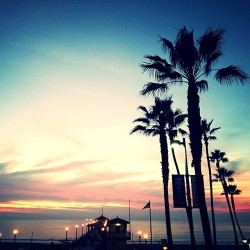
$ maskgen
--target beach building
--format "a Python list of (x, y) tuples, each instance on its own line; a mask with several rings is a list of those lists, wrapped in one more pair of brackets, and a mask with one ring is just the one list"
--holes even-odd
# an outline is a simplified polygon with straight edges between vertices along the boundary
[(131, 234), (128, 230), (128, 226), (129, 222), (121, 218), (117, 217), (113, 219), (109, 219), (102, 215), (100, 217), (96, 218), (94, 222), (87, 225), (87, 232), (86, 236), (89, 240), (91, 245), (95, 244), (97, 249), (104, 250), (125, 250), (126, 248), (126, 242), (131, 239)]

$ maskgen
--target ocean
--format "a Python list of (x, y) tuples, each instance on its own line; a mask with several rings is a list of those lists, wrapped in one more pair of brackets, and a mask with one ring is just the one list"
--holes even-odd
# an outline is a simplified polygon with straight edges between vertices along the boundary
[[(0, 231), (2, 239), (9, 239), (13, 238), (13, 230), (17, 228), (18, 232), (16, 239), (52, 239), (64, 239), (66, 235), (65, 227), (68, 227), (67, 235), (68, 239), (75, 239), (76, 234), (76, 230), (75, 225), (79, 225), (79, 228), (77, 230), (78, 238), (82, 233), (85, 233), (85, 226), (83, 229), (81, 222), (74, 220), (13, 220), (9, 219), (7, 220), (2, 220), (0, 223)], [(176, 243), (190, 243), (189, 230), (188, 224), (181, 221), (172, 221), (172, 227), (173, 241)], [(234, 243), (234, 237), (232, 227), (230, 223), (222, 223), (217, 225), (217, 237), (218, 243), (224, 244), (225, 243)], [(144, 234), (148, 234), (148, 237), (150, 237), (150, 230), (149, 221), (140, 221), (136, 220), (131, 222), (131, 229), (133, 241), (138, 241), (139, 238), (138, 231), (142, 231), (142, 240)], [(154, 241), (157, 241), (166, 238), (165, 222), (161, 221), (152, 221), (152, 237)], [(195, 235), (197, 243), (204, 243), (202, 232), (201, 225), (195, 225)], [(250, 226), (244, 225), (242, 227), (242, 231), (248, 233), (250, 232)], [(239, 235), (240, 242), (241, 240)]]

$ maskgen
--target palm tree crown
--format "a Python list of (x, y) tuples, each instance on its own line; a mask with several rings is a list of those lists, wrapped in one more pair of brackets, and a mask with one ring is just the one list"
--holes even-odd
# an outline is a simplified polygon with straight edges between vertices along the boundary
[(181, 109), (172, 110), (171, 106), (173, 102), (171, 97), (163, 100), (157, 97), (156, 96), (155, 103), (148, 109), (142, 105), (137, 108), (143, 112), (144, 116), (136, 119), (132, 122), (141, 123), (135, 126), (131, 131), (130, 134), (136, 133), (141, 133), (147, 136), (158, 136), (164, 131), (169, 137), (172, 141), (177, 135), (179, 131), (182, 135), (186, 133), (183, 129), (179, 128), (184, 122), (187, 116), (187, 115), (182, 113)]
[(220, 164), (221, 162), (224, 163), (228, 162), (228, 158), (224, 156), (226, 155), (226, 153), (221, 151), (217, 149), (215, 150), (212, 152), (211, 151), (210, 161), (216, 163), (216, 168), (218, 169), (220, 168)]
[(215, 136), (214, 135), (215, 132), (220, 129), (220, 127), (212, 128), (211, 127), (213, 121), (212, 119), (209, 123), (206, 119), (203, 119), (201, 122), (202, 132), (202, 136), (205, 143), (208, 143), (208, 141), (217, 140), (217, 137)]
[(197, 39), (197, 48), (195, 45), (193, 31), (188, 31), (185, 26), (178, 31), (176, 40), (174, 44), (172, 42), (165, 38), (160, 37), (160, 42), (162, 43), (163, 51), (168, 53), (169, 57), (169, 61), (166, 60), (157, 55), (145, 55), (145, 58), (149, 60), (149, 62), (145, 62), (141, 64), (142, 69), (149, 72), (157, 81), (157, 83), (150, 82), (146, 84), (141, 92), (142, 95), (147, 95), (158, 91), (162, 92), (166, 91), (171, 84), (184, 83), (190, 83), (191, 80), (199, 91), (203, 91), (208, 89), (208, 82), (201, 78), (209, 76), (214, 71), (216, 71), (215, 75), (215, 79), (221, 83), (231, 84), (236, 81), (238, 83), (244, 84), (248, 78), (248, 75), (238, 66), (231, 65), (221, 69), (214, 69), (213, 67), (218, 60), (223, 54), (222, 48), (224, 33), (226, 32), (220, 28), (214, 30), (208, 29), (202, 36)]

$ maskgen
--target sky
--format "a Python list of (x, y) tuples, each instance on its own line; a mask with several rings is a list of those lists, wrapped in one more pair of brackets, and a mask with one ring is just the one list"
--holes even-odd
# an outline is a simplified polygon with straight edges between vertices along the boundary
[[(141, 97), (139, 93), (144, 84), (152, 80), (140, 67), (146, 54), (165, 56), (158, 41), (160, 35), (174, 42), (178, 30), (184, 26), (193, 30), (196, 39), (209, 27), (226, 29), (224, 48), (224, 55), (217, 64), (218, 68), (233, 64), (241, 66), (246, 72), (250, 73), (249, 22), (250, 2), (247, 0), (231, 1), (223, 0), (185, 1), (155, 0), (99, 1), (71, 0), (0, 0), (0, 131), (0, 218), (96, 218), (103, 211), (106, 216), (110, 217), (118, 215), (127, 219), (129, 202), (131, 206), (131, 216), (135, 219), (145, 219), (145, 214), (140, 209), (151, 200), (154, 220), (163, 218), (163, 190), (161, 174), (159, 139), (129, 134), (134, 125), (132, 121), (142, 114), (136, 109), (140, 105), (148, 106), (152, 104), (152, 98)], [(221, 86), (211, 77), (209, 81), (209, 91), (201, 94), (201, 116), (209, 121), (213, 119), (213, 127), (221, 127), (217, 134), (218, 140), (210, 143), (210, 152), (217, 148), (225, 152), (229, 160), (225, 167), (235, 170), (235, 182), (242, 191), (241, 195), (235, 198), (237, 211), (244, 222), (250, 224), (249, 150), (250, 132), (250, 108), (249, 101), (250, 85)], [(173, 95), (174, 106), (186, 113), (186, 85), (171, 88), (168, 95)], [(223, 219), (227, 214), (227, 207), (219, 183), (214, 184), (217, 217)], [(170, 208), (173, 220), (185, 218), (185, 210)], [(175, 150), (183, 174), (184, 152), (182, 147)], [(207, 185), (206, 163), (204, 158), (202, 162), (205, 181)], [(173, 163), (170, 157), (170, 174), (176, 174)], [(209, 208), (209, 190), (206, 184), (207, 203)], [(170, 201), (172, 205), (171, 177), (170, 179)], [(191, 163), (190, 149), (188, 147), (188, 159)], [(199, 213), (194, 209), (195, 216)]]

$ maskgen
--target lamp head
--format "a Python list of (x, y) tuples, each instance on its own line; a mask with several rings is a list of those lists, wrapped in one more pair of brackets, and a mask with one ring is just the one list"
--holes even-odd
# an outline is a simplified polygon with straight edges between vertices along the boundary
[(180, 146), (178, 145), (184, 145), (183, 142), (182, 142), (179, 140), (171, 140), (170, 144), (172, 148), (175, 148), (176, 145)]

